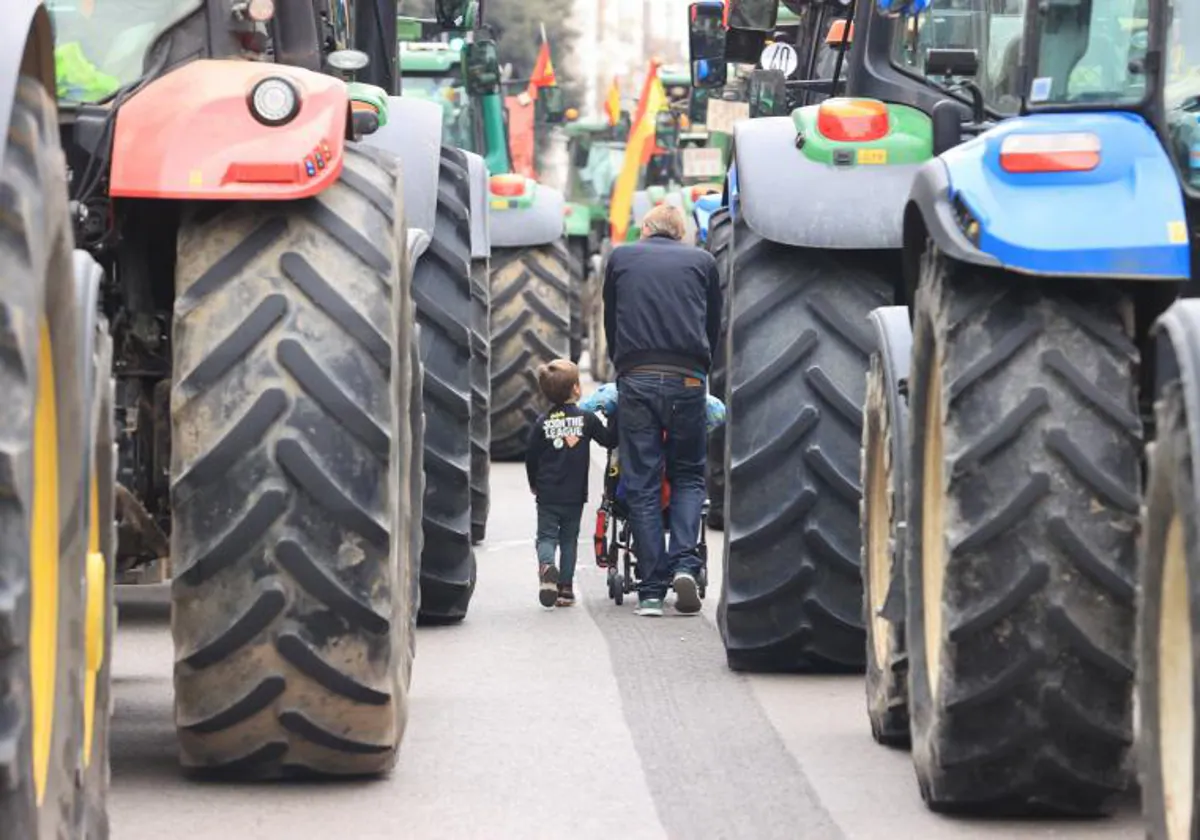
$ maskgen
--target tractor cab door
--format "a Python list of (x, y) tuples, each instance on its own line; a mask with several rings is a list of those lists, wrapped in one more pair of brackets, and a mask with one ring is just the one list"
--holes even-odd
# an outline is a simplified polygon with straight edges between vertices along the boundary
[(1171, 6), (1166, 46), (1164, 89), (1164, 108), (1172, 155), (1175, 159), (1192, 200), (1200, 201), (1200, 0), (1178, 0)]

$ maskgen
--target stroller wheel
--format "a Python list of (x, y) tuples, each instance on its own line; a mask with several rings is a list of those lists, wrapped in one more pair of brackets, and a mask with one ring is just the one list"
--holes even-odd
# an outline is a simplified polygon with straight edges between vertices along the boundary
[(622, 575), (618, 574), (613, 577), (613, 598), (617, 606), (623, 605), (625, 590), (625, 581)]
[(703, 600), (706, 596), (706, 592), (708, 583), (707, 570), (706, 568), (702, 568), (697, 579), (699, 597)]

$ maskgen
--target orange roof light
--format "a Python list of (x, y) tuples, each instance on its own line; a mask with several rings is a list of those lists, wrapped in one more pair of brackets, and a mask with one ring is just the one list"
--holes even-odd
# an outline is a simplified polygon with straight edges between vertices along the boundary
[(848, 36), (847, 33), (847, 21), (844, 19), (836, 19), (831, 25), (825, 40), (826, 45), (833, 46), (839, 46), (845, 41), (846, 45), (850, 45), (853, 41), (854, 33), (853, 23), (850, 21)]
[(523, 176), (515, 174), (499, 174), (490, 177), (490, 190), (493, 195), (507, 197), (517, 197), (523, 195), (525, 191), (525, 180)]
[(1101, 142), (1097, 135), (1090, 133), (1057, 133), (1053, 134), (1014, 134), (1005, 138), (1000, 149), (1000, 163), (1005, 172), (1016, 174), (1054, 172), (1081, 172), (1092, 171), (1099, 166), (1101, 158)]
[(830, 140), (845, 142), (868, 142), (878, 140), (886, 136), (889, 131), (889, 121), (887, 107), (883, 102), (867, 99), (833, 98), (825, 101), (818, 108), (817, 129), (822, 136)]

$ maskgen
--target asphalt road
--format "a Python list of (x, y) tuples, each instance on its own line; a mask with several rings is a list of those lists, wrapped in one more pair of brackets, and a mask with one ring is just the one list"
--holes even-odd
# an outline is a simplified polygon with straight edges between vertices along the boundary
[[(591, 564), (589, 547), (581, 542), (578, 606), (546, 612), (537, 604), (536, 563), (533, 553), (534, 512), (520, 465), (500, 464), (493, 467), (493, 499), (488, 541), (479, 548), (479, 584), (469, 615), (463, 625), (419, 631), (409, 726), (398, 767), (387, 779), (354, 782), (229, 785), (186, 780), (177, 769), (171, 700), (171, 648), (166, 618), (125, 611), (117, 640), (112, 809), (114, 840), (216, 839), (361, 840), (493, 840), (678, 838), (682, 840), (907, 840), (1081, 838), (1100, 840), (1144, 837), (1134, 803), (1117, 819), (1081, 822), (983, 822), (939, 817), (924, 810), (907, 754), (875, 746), (866, 721), (861, 678), (746, 677), (728, 671), (715, 621), (721, 534), (715, 531), (710, 572), (714, 585), (701, 617), (636, 618), (631, 599), (619, 609), (606, 598), (603, 574)], [(585, 514), (585, 541), (594, 516), (594, 505)]]

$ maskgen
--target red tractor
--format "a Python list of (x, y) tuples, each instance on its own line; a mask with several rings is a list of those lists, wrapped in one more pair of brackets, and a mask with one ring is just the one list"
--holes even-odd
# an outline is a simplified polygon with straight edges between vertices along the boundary
[[(352, 32), (374, 31), (387, 0), (355, 10), (347, 0), (8, 0), (0, 47), (0, 237), (0, 662), (0, 825), (13, 837), (104, 836), (114, 580), (171, 578), (176, 720), (184, 766), (240, 776), (379, 773), (393, 766), (405, 726), (421, 536), (423, 414), (405, 212), (396, 157), (358, 141), (386, 119), (386, 100), (347, 84), (352, 74), (389, 53), (387, 36), (355, 52)], [(439, 16), (452, 23), (459, 3), (438, 1)]]

